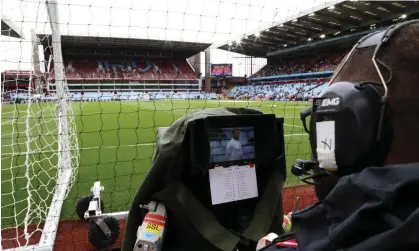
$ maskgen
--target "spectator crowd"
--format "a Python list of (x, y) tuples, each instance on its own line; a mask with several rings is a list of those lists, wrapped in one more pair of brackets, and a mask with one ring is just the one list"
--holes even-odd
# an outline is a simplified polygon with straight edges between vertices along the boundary
[(327, 82), (320, 83), (314, 82), (305, 82), (290, 84), (265, 84), (251, 85), (237, 86), (228, 91), (227, 92), (227, 98), (230, 99), (255, 100), (308, 100), (319, 95), (325, 86), (327, 86)]
[[(67, 79), (118, 79), (141, 80), (196, 80), (197, 76), (186, 60), (171, 60), (155, 62), (148, 60), (140, 62), (138, 61), (124, 59), (126, 60), (68, 60), (65, 64), (65, 71)], [(50, 78), (54, 78), (54, 72), (51, 72)]]
[(301, 58), (289, 60), (281, 60), (281, 62), (271, 64), (265, 66), (256, 73), (251, 76), (254, 77), (262, 77), (283, 75), (287, 74), (306, 73), (314, 72), (333, 71), (344, 55), (344, 53), (333, 53), (331, 54), (320, 54), (314, 57), (310, 57), (310, 59), (305, 58)]
[[(258, 100), (308, 100), (319, 95), (327, 84), (328, 78), (321, 78), (313, 79), (313, 76), (304, 79), (288, 78), (283, 78), (273, 79), (269, 82), (255, 82), (252, 78), (266, 77), (304, 73), (311, 73), (318, 72), (333, 71), (345, 54), (342, 50), (341, 52), (319, 54), (313, 57), (303, 57), (291, 59), (273, 59), (271, 64), (265, 66), (250, 77), (252, 84), (248, 85), (240, 85), (228, 90), (224, 90), (225, 97), (229, 99)], [(255, 81), (260, 81), (260, 78)]]

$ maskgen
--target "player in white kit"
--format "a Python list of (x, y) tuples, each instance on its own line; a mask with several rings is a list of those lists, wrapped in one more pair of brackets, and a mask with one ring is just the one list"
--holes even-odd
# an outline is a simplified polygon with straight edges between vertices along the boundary
[(239, 160), (243, 159), (243, 153), (241, 144), (239, 139), (240, 137), (240, 130), (236, 128), (233, 131), (233, 136), (231, 140), (228, 143), (226, 147), (226, 156), (229, 161)]

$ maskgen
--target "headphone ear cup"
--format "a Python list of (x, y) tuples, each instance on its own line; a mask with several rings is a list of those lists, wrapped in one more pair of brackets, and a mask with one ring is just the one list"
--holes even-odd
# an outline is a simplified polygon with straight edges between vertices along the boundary
[(382, 106), (382, 111), (380, 115), (380, 119), (379, 123), (377, 127), (377, 140), (376, 147), (374, 155), (376, 156), (374, 163), (375, 165), (380, 166), (384, 165), (386, 159), (390, 150), (392, 142), (392, 130), (390, 118), (389, 113), (389, 105), (387, 101), (386, 101), (381, 104)]
[[(386, 106), (382, 106), (382, 96), (379, 90), (374, 86), (378, 84), (370, 83), (338, 82), (328, 87), (326, 91), (322, 93), (322, 98), (332, 100), (338, 97), (340, 100), (339, 109), (331, 109), (327, 102), (318, 103), (320, 108), (313, 103), (313, 110), (310, 122), (310, 141), (313, 159), (318, 160), (317, 151), (317, 135), (316, 128), (317, 122), (330, 121), (334, 121), (335, 133), (335, 141), (334, 154), (337, 167), (336, 175), (340, 177), (349, 174), (358, 172), (369, 166), (373, 166), (382, 165), (388, 153), (389, 147), (389, 134), (388, 111)], [(380, 125), (382, 125), (382, 131), (379, 132)], [(383, 108), (384, 115), (380, 116)], [(380, 123), (381, 117), (384, 119)]]
[[(381, 93), (377, 88), (377, 86), (381, 86), (380, 84), (372, 83), (360, 83), (361, 88), (366, 88), (368, 93), (369, 98), (372, 101), (373, 105), (377, 107), (374, 113), (378, 114), (375, 123), (375, 139), (376, 139), (372, 148), (371, 157), (369, 165), (379, 166), (383, 165), (386, 158), (390, 149), (391, 143), (391, 129), (389, 121), (388, 108), (388, 104), (387, 100), (383, 100), (383, 97)], [(379, 106), (376, 104), (380, 104)]]

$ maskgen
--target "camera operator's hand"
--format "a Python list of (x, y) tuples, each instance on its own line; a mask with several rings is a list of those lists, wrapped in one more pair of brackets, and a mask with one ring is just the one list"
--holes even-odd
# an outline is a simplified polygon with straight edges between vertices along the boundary
[(274, 239), (278, 238), (278, 235), (274, 233), (270, 233), (264, 237), (262, 239), (261, 238), (257, 244), (256, 250), (259, 250), (266, 247), (272, 243)]

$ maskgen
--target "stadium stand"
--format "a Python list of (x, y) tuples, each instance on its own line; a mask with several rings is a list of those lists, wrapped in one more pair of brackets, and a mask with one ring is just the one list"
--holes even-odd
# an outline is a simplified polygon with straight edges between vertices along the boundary
[(33, 75), (31, 71), (10, 70), (6, 71), (1, 74), (2, 82), (2, 90), (12, 90), (21, 88), (22, 89), (27, 89), (29, 86), (31, 82), (31, 75)]
[(339, 52), (324, 53), (320, 55), (307, 58), (296, 58), (286, 59), (278, 58), (274, 59), (272, 64), (266, 65), (249, 78), (251, 85), (240, 85), (224, 91), (228, 99), (263, 100), (298, 101), (307, 101), (321, 93), (323, 89), (327, 84), (328, 79), (336, 66), (345, 54), (347, 49), (337, 51)]
[[(67, 80), (78, 80), (82, 79), (97, 80), (196, 80), (198, 79), (192, 68), (188, 64), (186, 60), (170, 61), (161, 60), (158, 62), (150, 60), (141, 61), (131, 60), (128, 58), (96, 60), (98, 59), (86, 59), (84, 60), (74, 60), (68, 59), (65, 61), (66, 69), (66, 76)], [(54, 73), (51, 72), (50, 79), (54, 79)]]
[(253, 77), (274, 76), (286, 74), (307, 73), (312, 72), (316, 72), (333, 71), (337, 65), (346, 53), (346, 51), (341, 51), (339, 52), (325, 53), (315, 56), (308, 58), (301, 58), (286, 60), (280, 60), (280, 63), (269, 64), (265, 66), (260, 70), (251, 76)]
[(249, 78), (252, 84), (247, 86), (238, 86), (226, 91), (228, 99), (264, 100), (297, 101), (305, 101), (317, 96), (327, 84), (328, 79), (337, 65), (346, 53), (349, 48), (345, 48), (323, 53), (309, 57), (298, 57), (284, 58), (280, 57), (271, 59), (271, 63), (263, 67)]
[[(210, 44), (203, 44), (175, 42), (167, 42), (137, 39), (128, 40), (117, 38), (103, 38), (68, 36), (63, 36), (62, 38), (65, 75), (69, 89), (72, 94), (71, 98), (76, 101), (138, 100), (163, 99), (171, 98), (188, 99), (217, 99), (216, 94), (201, 93), (199, 75), (186, 59), (207, 48)], [(51, 39), (49, 35), (37, 34), (45, 49), (45, 61), (51, 61), (52, 50), (50, 50)], [(55, 76), (54, 67), (48, 70), (48, 79), (52, 84), (50, 89), (53, 93)]]
[(227, 96), (232, 99), (261, 100), (298, 101), (305, 101), (318, 95), (328, 83), (326, 82), (319, 84), (315, 82), (302, 83), (284, 84), (271, 84), (253, 85), (237, 86), (233, 88), (228, 92)]
[(31, 71), (10, 70), (2, 72), (1, 76), (2, 86), (2, 98), (3, 102), (5, 101), (9, 102), (15, 100), (16, 98), (27, 99), (29, 95), (27, 91), (30, 86), (33, 86), (33, 82), (31, 78), (33, 75)]

